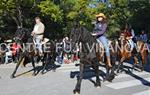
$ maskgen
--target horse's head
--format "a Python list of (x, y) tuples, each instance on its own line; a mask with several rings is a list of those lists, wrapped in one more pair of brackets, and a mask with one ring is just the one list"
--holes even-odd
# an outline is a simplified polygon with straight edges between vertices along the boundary
[(73, 27), (70, 34), (70, 37), (72, 50), (76, 50), (77, 48), (76, 44), (77, 45), (79, 45), (79, 43), (83, 41), (81, 41), (82, 39), (82, 35), (83, 37), (81, 27), (76, 21), (74, 24), (73, 22)]
[(81, 31), (82, 33), (80, 25), (76, 22), (75, 22), (73, 26), (74, 26), (71, 31), (70, 38), (72, 43), (79, 43), (82, 36), (81, 35)]
[(80, 29), (78, 28), (73, 28), (70, 35), (70, 38), (73, 43), (79, 43), (81, 38), (81, 36)]
[(29, 33), (28, 29), (23, 28), (19, 28), (19, 30), (18, 28), (14, 36), (14, 41), (17, 42), (26, 42), (24, 41), (28, 39), (30, 34)]

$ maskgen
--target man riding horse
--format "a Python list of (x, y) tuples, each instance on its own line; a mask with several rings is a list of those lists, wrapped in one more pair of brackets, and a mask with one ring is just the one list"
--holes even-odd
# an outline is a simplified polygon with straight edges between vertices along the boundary
[[(42, 58), (43, 56), (43, 59), (41, 60), (43, 64), (41, 74), (44, 74), (46, 69), (47, 71), (49, 70), (45, 67), (47, 66), (49, 62), (52, 63), (54, 63), (56, 57), (55, 48), (55, 43), (53, 41), (49, 41), (49, 40), (50, 39), (46, 38), (45, 37), (43, 41), (44, 28), (45, 29), (44, 25), (41, 21), (39, 17), (37, 17), (35, 18), (36, 24), (32, 33), (31, 33), (27, 30), (29, 29), (21, 28), (16, 31), (14, 38), (16, 43), (16, 41), (18, 41), (22, 42), (21, 44), (25, 47), (25, 51), (24, 49), (20, 54), (19, 60), (17, 64), (16, 65), (15, 69), (12, 74), (11, 77), (11, 78), (15, 78), (16, 77), (15, 75), (21, 63), (25, 64), (24, 63), (24, 61), (26, 58), (30, 58), (31, 60), (31, 61), (33, 68), (33, 72), (34, 70), (33, 74), (34, 76), (38, 74), (37, 73), (35, 69), (36, 68), (35, 66), (35, 62), (36, 60), (34, 59), (39, 57)], [(55, 64), (51, 64), (53, 65), (51, 66), (54, 71), (55, 69)], [(42, 50), (42, 46), (43, 45), (44, 48), (45, 46), (44, 50)], [(35, 49), (35, 46), (38, 51), (38, 53)]]
[(42, 23), (40, 18), (39, 17), (35, 17), (35, 21), (36, 23), (33, 30), (31, 34), (34, 38), (34, 44), (35, 44), (37, 49), (38, 49), (39, 54), (42, 55), (43, 53), (42, 46), (42, 42), (44, 34), (45, 27), (43, 23)]

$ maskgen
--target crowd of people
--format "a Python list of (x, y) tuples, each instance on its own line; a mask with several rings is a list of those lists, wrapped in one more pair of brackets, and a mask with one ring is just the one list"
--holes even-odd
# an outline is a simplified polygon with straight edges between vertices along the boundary
[(13, 44), (12, 40), (5, 40), (7, 41), (3, 41), (1, 44), (1, 52), (4, 52), (4, 55), (1, 55), (1, 63), (6, 64), (13, 62), (13, 63), (17, 63), (19, 59), (19, 53), (21, 46), (18, 44), (14, 42)]
[(120, 35), (121, 35), (125, 36), (131, 46), (131, 50), (132, 49), (137, 45), (135, 45), (138, 39), (139, 40), (145, 42), (143, 43), (148, 43), (149, 45), (149, 41), (147, 33), (146, 34), (145, 30), (141, 30), (140, 35), (136, 35), (134, 30), (131, 25), (127, 23), (125, 26), (125, 27)]
[[(107, 32), (107, 22), (106, 17), (103, 13), (99, 13), (96, 17), (97, 20), (95, 24), (95, 27), (91, 35), (97, 37), (97, 42), (102, 43), (105, 49), (108, 63), (110, 67), (111, 67), (110, 61), (111, 62), (110, 58), (109, 47), (107, 42), (109, 41), (105, 35), (106, 30)], [(1, 63), (7, 64), (13, 62), (13, 63), (17, 63), (19, 59), (19, 51), (21, 47), (19, 44), (15, 43), (14, 43), (10, 45), (6, 45), (13, 42), (12, 41), (12, 40), (1, 41), (3, 40), (0, 37), (1, 43), (5, 43), (6, 46), (5, 49), (6, 52), (5, 55), (0, 59), (4, 61)], [(141, 31), (140, 35), (135, 35), (134, 29), (133, 29), (131, 25), (127, 23), (120, 34), (121, 35), (123, 34), (127, 38), (132, 50), (135, 46), (136, 40), (140, 40), (146, 43), (148, 43), (150, 49), (150, 41), (149, 41), (147, 33), (146, 34), (145, 30), (141, 30)], [(42, 47), (42, 41), (44, 34), (45, 27), (43, 23), (42, 23), (40, 18), (38, 17), (36, 17), (35, 20), (36, 23), (33, 30), (31, 34), (34, 38), (34, 42), (39, 50), (41, 55), (43, 54)], [(74, 54), (68, 53), (66, 53), (60, 52), (58, 56), (56, 58), (56, 62), (61, 63), (61, 64), (64, 63), (68, 64), (73, 62), (72, 61), (80, 59), (79, 58), (79, 53)], [(66, 37), (60, 41), (64, 46), (67, 49), (69, 49), (70, 41), (69, 37)], [(1, 46), (2, 48), (2, 45)]]
[[(11, 40), (4, 40), (6, 41), (1, 41), (1, 51), (5, 52), (3, 56), (1, 56), (1, 64), (17, 63), (19, 59), (21, 48), (20, 44), (18, 44), (14, 42)], [(62, 63), (69, 64), (73, 62), (71, 61), (77, 61), (79, 59), (77, 54), (73, 54), (69, 53), (71, 54), (67, 53), (64, 53), (60, 51), (60, 53), (58, 50), (58, 56), (56, 58), (56, 62), (60, 64), (64, 64)], [(65, 45), (63, 47), (67, 49), (71, 48), (70, 47), (69, 44), (70, 46), (70, 41), (68, 37), (65, 37), (61, 42), (60, 41), (61, 45)]]

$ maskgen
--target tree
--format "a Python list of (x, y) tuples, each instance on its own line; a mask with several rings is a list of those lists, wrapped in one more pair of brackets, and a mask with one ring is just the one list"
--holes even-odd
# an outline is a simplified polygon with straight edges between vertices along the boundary
[(109, 23), (108, 27), (109, 25), (108, 29), (109, 28), (107, 33), (109, 37), (110, 36), (111, 37), (118, 33), (118, 31), (121, 31), (121, 27), (123, 27), (126, 22), (130, 22), (129, 21), (132, 16), (132, 11), (131, 13), (128, 7), (128, 1), (126, 0), (109, 0), (109, 4), (111, 5), (109, 8), (107, 4), (100, 3), (98, 7), (98, 11), (103, 12), (105, 15), (106, 13), (106, 15), (108, 19), (108, 25)]
[(132, 18), (130, 18), (131, 23), (132, 23), (136, 30), (136, 33), (139, 34), (139, 31), (143, 30), (142, 29), (146, 30), (146, 32), (150, 31), (150, 16), (149, 18), (150, 13), (149, 8), (150, 10), (150, 1), (148, 0), (138, 0), (136, 1), (130, 1), (130, 5), (129, 3), (130, 10), (131, 10), (133, 14)]
[(149, 9), (150, 4), (149, 0), (138, 0), (134, 1), (128, 0), (1, 0), (0, 3), (0, 29), (6, 31), (8, 31), (9, 35), (12, 31), (16, 31), (17, 26), (18, 27), (33, 28), (34, 22), (33, 20), (35, 16), (40, 16), (46, 27), (46, 35), (50, 37), (52, 39), (58, 38), (69, 35), (70, 33), (70, 28), (72, 28), (72, 22), (74, 21), (78, 21), (83, 25), (90, 31), (92, 31), (93, 27), (92, 22), (96, 20), (95, 15), (99, 13), (100, 12), (104, 13), (107, 17), (108, 23), (108, 30), (107, 35), (110, 37), (117, 33), (117, 31), (121, 31), (121, 29), (124, 25), (126, 22), (130, 22), (134, 27), (138, 29), (140, 27), (145, 28), (147, 31), (150, 30), (150, 19), (149, 17), (150, 13)]
[(62, 11), (58, 5), (54, 4), (53, 0), (52, 1), (50, 0), (44, 0), (46, 1), (41, 1), (39, 5), (37, 6), (41, 9), (40, 10), (43, 14), (41, 15), (45, 16), (45, 15), (50, 17), (48, 18), (55, 22), (60, 21), (62, 21), (62, 14), (63, 16)]
[(34, 14), (34, 5), (33, 7), (34, 3), (34, 0), (1, 0), (0, 3), (0, 27), (1, 31), (6, 32), (5, 34), (8, 35), (12, 36), (16, 30), (17, 28), (25, 26), (24, 27), (28, 26), (26, 25), (32, 25), (28, 22), (32, 21), (30, 20), (31, 18), (32, 17), (28, 15), (32, 14), (30, 12), (32, 11)]

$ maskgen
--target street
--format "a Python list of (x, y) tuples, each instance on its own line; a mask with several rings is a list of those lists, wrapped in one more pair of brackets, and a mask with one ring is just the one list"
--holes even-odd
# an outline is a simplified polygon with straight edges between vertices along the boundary
[[(27, 73), (27, 71), (31, 70), (32, 69), (30, 65), (24, 68), (20, 67), (17, 73), (17, 77), (14, 79), (10, 79), (11, 74), (14, 69), (15, 64), (1, 65), (0, 68), (0, 77), (1, 75), (0, 84), (0, 95), (73, 95), (73, 90), (77, 81), (76, 75), (79, 67), (74, 67), (76, 66), (72, 63), (73, 64), (66, 64), (56, 70), (56, 72), (50, 71), (43, 75), (39, 73), (37, 76), (32, 76), (32, 71)], [(95, 82), (95, 77), (92, 75), (90, 75), (94, 72), (87, 71), (89, 72), (85, 72), (85, 77), (82, 82), (81, 93), (81, 95), (150, 95), (150, 72), (146, 71), (141, 72), (135, 71), (132, 73), (127, 74), (124, 72), (118, 75), (112, 82), (113, 83), (107, 82), (105, 82), (101, 81), (102, 85), (101, 88), (95, 88), (93, 82), (92, 84), (93, 79)], [(105, 69), (101, 67), (99, 69), (105, 71)]]

